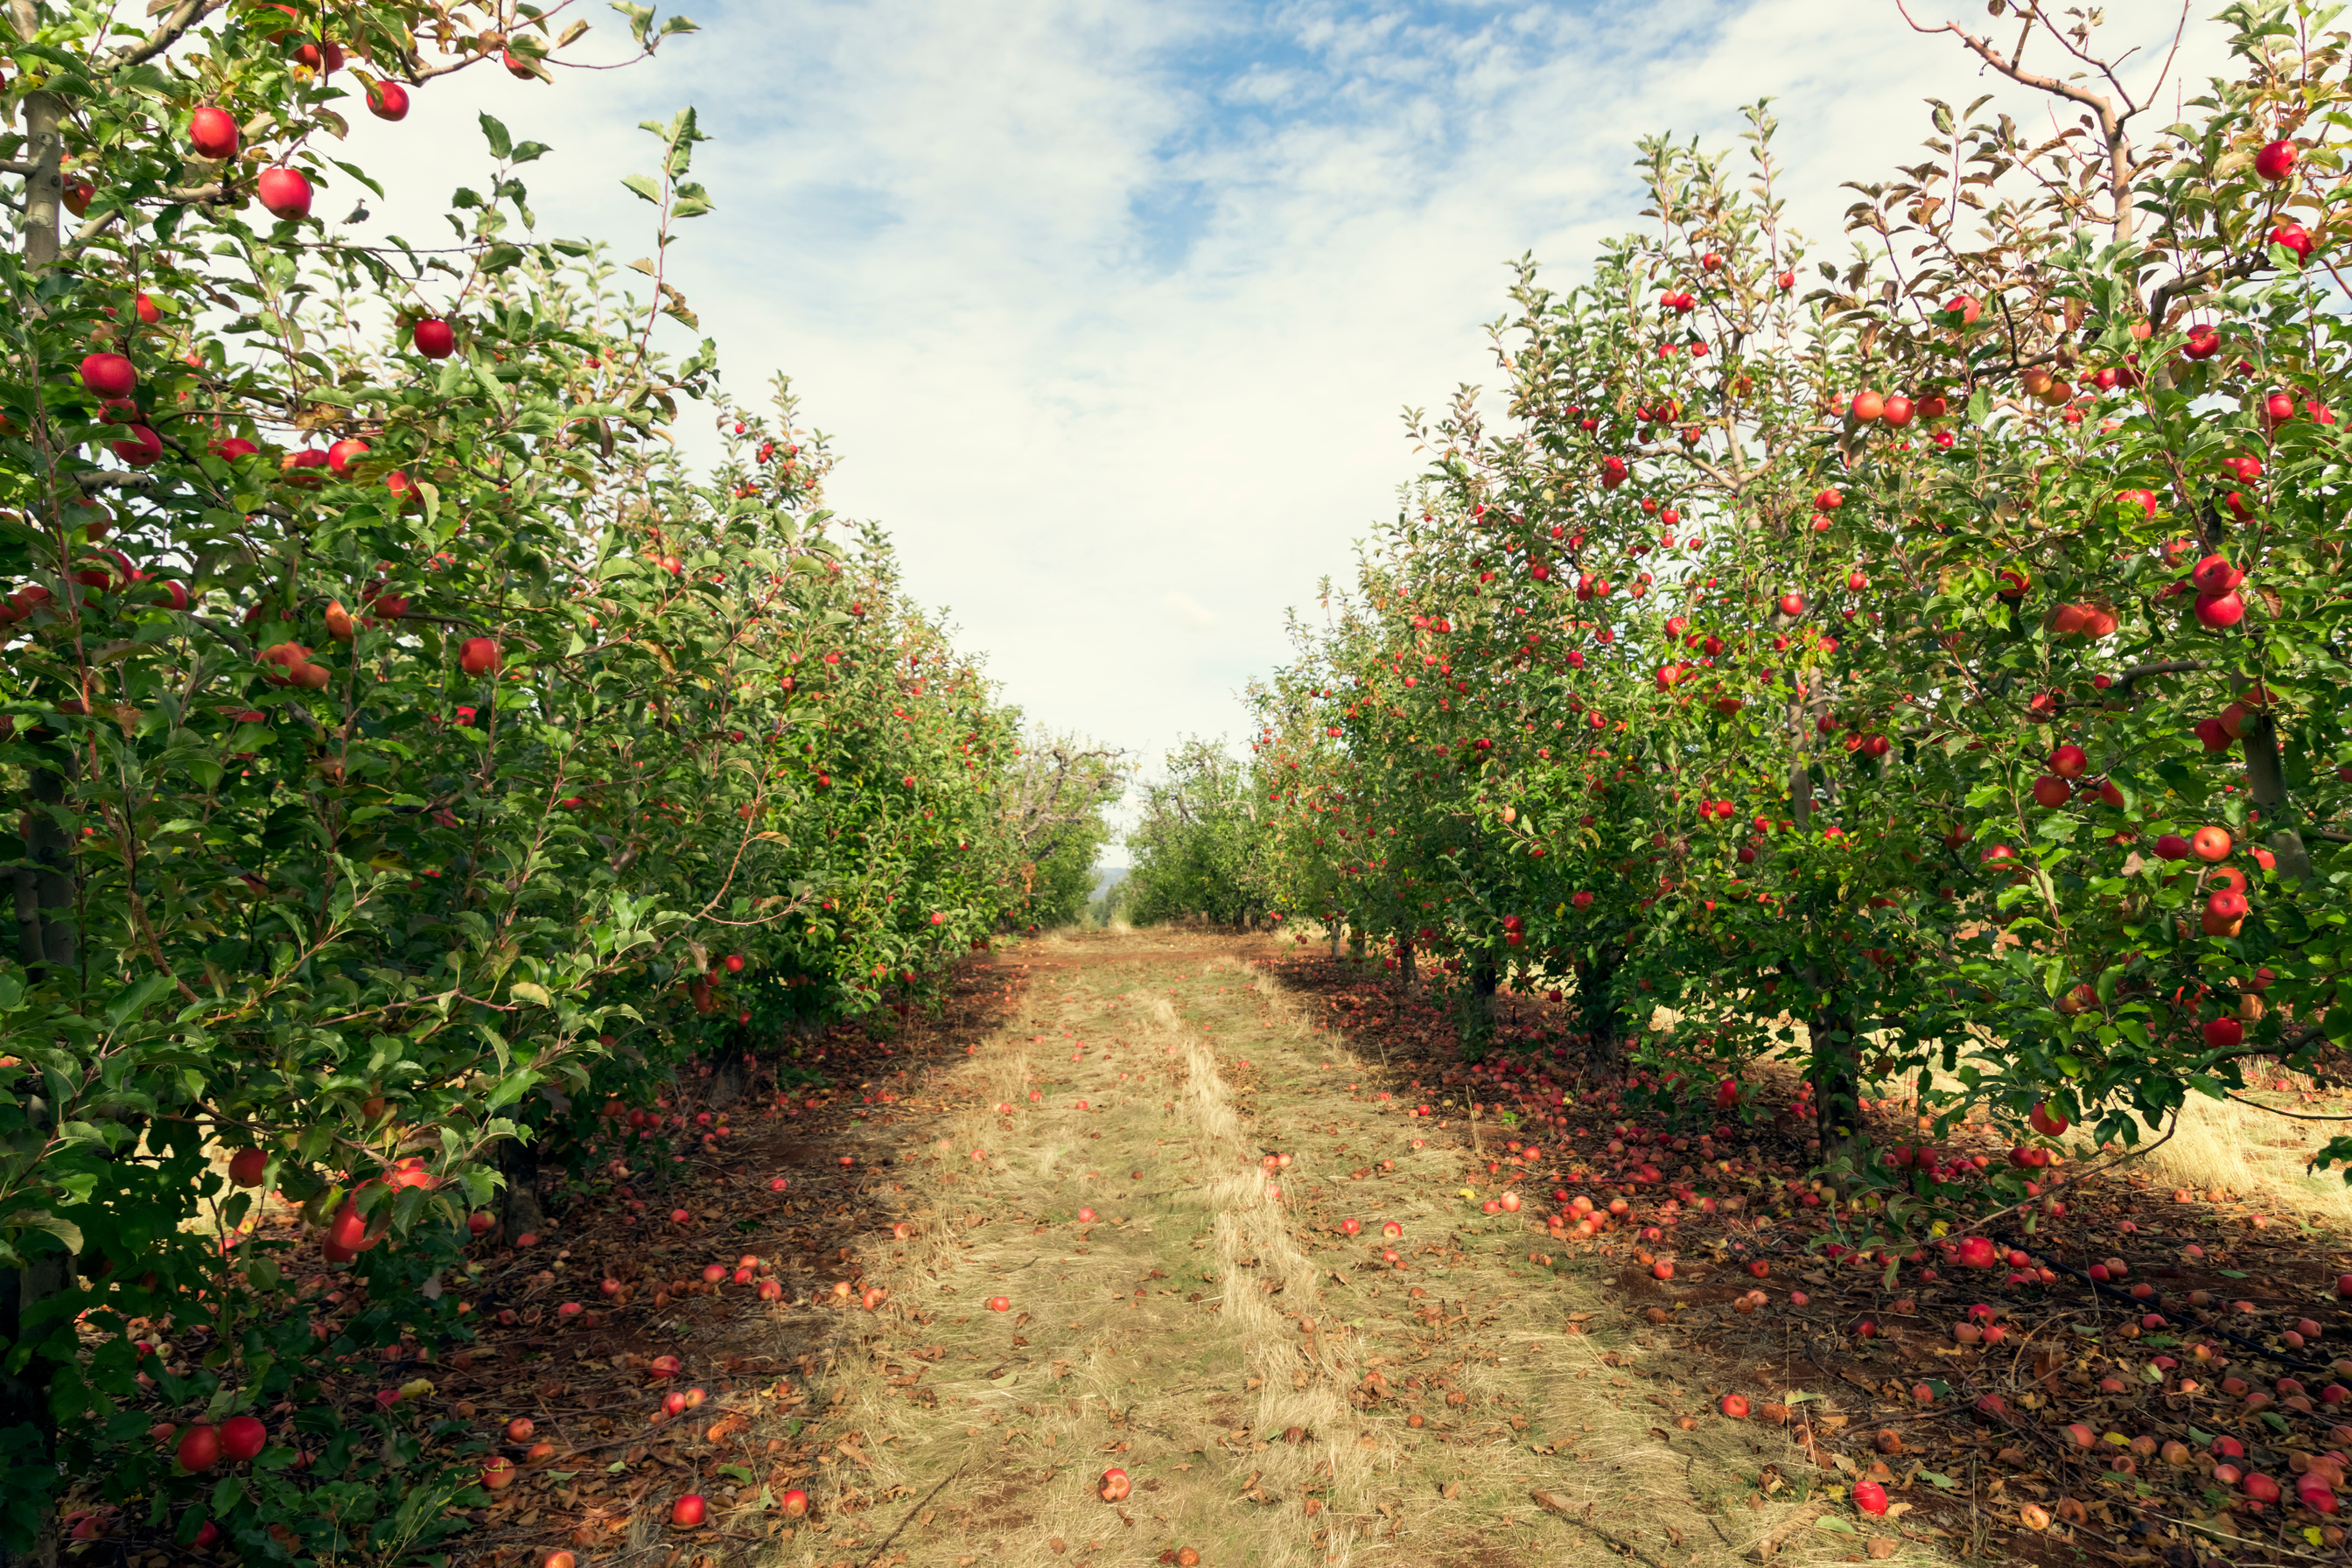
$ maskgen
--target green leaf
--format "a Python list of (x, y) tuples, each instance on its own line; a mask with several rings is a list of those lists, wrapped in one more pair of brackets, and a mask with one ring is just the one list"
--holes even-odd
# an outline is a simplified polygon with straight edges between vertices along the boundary
[(649, 203), (659, 206), (661, 200), (660, 187), (658, 183), (651, 177), (643, 175), (629, 175), (621, 181), (625, 187)]
[(339, 160), (331, 160), (334, 166), (367, 188), (381, 199), (384, 195), (383, 186), (356, 165)]
[(44, 1210), (20, 1210), (0, 1215), (0, 1234), (29, 1230), (45, 1232), (62, 1241), (69, 1250), (78, 1253), (84, 1249), (84, 1237), (77, 1225)]
[(481, 112), (478, 117), (480, 125), (493, 156), (501, 160), (507, 159), (512, 151), (513, 144), (510, 134), (501, 121), (486, 112)]
[(106, 1009), (105, 1016), (110, 1029), (120, 1028), (130, 1018), (142, 1011), (158, 995), (173, 988), (174, 982), (170, 974), (150, 973), (120, 993)]
[(655, 13), (653, 6), (628, 3), (628, 0), (613, 0), (609, 7), (629, 20), (633, 35), (641, 46), (646, 42)]
[(485, 1114), (515, 1101), (541, 1080), (541, 1075), (532, 1070), (525, 1069), (511, 1074), (501, 1079), (481, 1106)]

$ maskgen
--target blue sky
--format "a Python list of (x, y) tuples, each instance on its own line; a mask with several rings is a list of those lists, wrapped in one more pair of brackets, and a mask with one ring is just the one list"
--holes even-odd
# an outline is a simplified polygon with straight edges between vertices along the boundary
[[(1656, 131), (1731, 144), (1744, 102), (1773, 95), (1793, 217), (1820, 257), (1844, 257), (1842, 180), (1876, 177), (1928, 132), (1921, 100), (1996, 90), (1952, 38), (1916, 36), (1888, 0), (1759, 0), (1679, 5), (1244, 5), (1208, 0), (824, 0), (814, 3), (688, 4), (701, 33), (670, 39), (655, 64), (618, 72), (561, 72), (551, 88), (479, 69), (425, 88), (408, 122), (356, 129), (368, 164), (403, 179), (371, 226), (422, 236), (422, 216), (478, 158), (478, 107), (555, 150), (529, 172), (543, 232), (599, 235), (643, 255), (646, 209), (614, 182), (652, 161), (637, 122), (692, 103), (713, 138), (696, 163), (717, 209), (687, 227), (674, 271), (744, 395), (783, 369), (844, 457), (830, 500), (891, 529), (918, 596), (945, 608), (1034, 718), (1155, 757), (1181, 733), (1241, 735), (1244, 684), (1284, 657), (1284, 610), (1313, 604), (1318, 577), (1349, 574), (1352, 542), (1387, 515), (1415, 466), (1398, 414), (1491, 378), (1482, 324), (1502, 312), (1507, 260), (1528, 250), (1570, 278), (1601, 237), (1636, 226), (1633, 140)], [(2168, 40), (2174, 15), (2149, 3), (2110, 7), (2118, 26)], [(620, 19), (593, 10), (580, 58), (611, 58)], [(2184, 64), (2199, 75), (2217, 67), (2216, 28), (2195, 22)], [(1982, 0), (1913, 14), (1983, 26)], [(2048, 118), (2041, 102), (2010, 89), (2001, 100), (2032, 126)]]

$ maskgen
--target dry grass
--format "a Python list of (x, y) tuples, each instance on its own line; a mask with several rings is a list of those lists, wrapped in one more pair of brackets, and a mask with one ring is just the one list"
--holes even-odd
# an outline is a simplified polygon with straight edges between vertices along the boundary
[[(1802, 1528), (1806, 1481), (1769, 1505), (1723, 1510), (1769, 1462), (1793, 1478), (1818, 1474), (1781, 1434), (1707, 1415), (1711, 1395), (1675, 1382), (1683, 1368), (1649, 1348), (1589, 1272), (1551, 1277), (1520, 1264), (1527, 1244), (1513, 1220), (1479, 1215), (1435, 1172), (1458, 1165), (1462, 1150), (1412, 1149), (1408, 1128), (1386, 1131), (1400, 1167), (1417, 1163), (1426, 1173), (1381, 1207), (1382, 1216), (1401, 1219), (1409, 1239), (1445, 1235), (1458, 1250), (1423, 1277), (1428, 1296), (1406, 1295), (1403, 1321), (1374, 1321), (1383, 1289), (1412, 1291), (1408, 1273), (1357, 1300), (1326, 1301), (1341, 1311), (1364, 1311), (1364, 1331), (1349, 1337), (1360, 1368), (1440, 1365), (1465, 1401), (1442, 1407), (1459, 1428), (1435, 1437), (1409, 1425), (1404, 1408), (1384, 1406), (1360, 1418), (1357, 1447), (1366, 1455), (1367, 1483), (1412, 1519), (1416, 1543), (1367, 1541), (1411, 1561), (1476, 1562), (1476, 1545), (1506, 1543), (1552, 1563), (1619, 1562), (1631, 1552), (1674, 1563), (1713, 1564), (1748, 1559), (1762, 1538), (1788, 1528), (1775, 1562), (1823, 1562), (1845, 1558), (1861, 1539)], [(1253, 968), (1254, 984), (1277, 1026), (1249, 1051), (1267, 1079), (1323, 1079), (1338, 1042), (1320, 1036), (1272, 977)], [(1291, 1121), (1279, 1142), (1307, 1171), (1338, 1171), (1356, 1159), (1313, 1122), (1347, 1114), (1306, 1095), (1281, 1106), (1270, 1088), (1258, 1122)], [(1893, 1560), (1918, 1564), (1940, 1559), (1906, 1541)], [(1563, 1517), (1540, 1512), (1530, 1500), (1540, 1490), (1568, 1510)], [(1683, 1432), (1674, 1419), (1685, 1412), (1699, 1418), (1696, 1431)], [(1369, 1069), (1341, 1056), (1333, 1065), (1352, 1076)], [(1501, 1190), (1472, 1169), (1473, 1192)], [(1425, 1321), (1433, 1298), (1440, 1323)]]
[[(2125, 1162), (2124, 1168), (2147, 1173), (2158, 1187), (2207, 1194), (2221, 1193), (2301, 1217), (2315, 1226), (2352, 1231), (2352, 1191), (2341, 1171), (2311, 1172), (2306, 1162), (2336, 1131), (2330, 1123), (2300, 1121), (2261, 1104), (2190, 1095), (2170, 1138), (2156, 1145), (2161, 1128), (2151, 1129), (2142, 1121), (2143, 1142), (2157, 1146)], [(2270, 1089), (2272, 1099), (2308, 1090), (2308, 1080), (2262, 1061), (2248, 1075), (2265, 1085), (2285, 1084), (2285, 1090)], [(2099, 1151), (2082, 1140), (2070, 1151), (2074, 1159), (2098, 1158)]]
[[(904, 1147), (882, 1194), (918, 1231), (901, 1245), (878, 1237), (861, 1262), (891, 1296), (877, 1313), (842, 1310), (814, 1390), (830, 1462), (807, 1487), (818, 1508), (810, 1524), (760, 1553), (777, 1568), (891, 1562), (1035, 1568), (1144, 1563), (1187, 1545), (1208, 1565), (1484, 1564), (1499, 1552), (1556, 1563), (1729, 1564), (1793, 1514), (1786, 1500), (1730, 1510), (1767, 1460), (1792, 1478), (1812, 1472), (1780, 1436), (1717, 1418), (1591, 1281), (1525, 1265), (1526, 1241), (1461, 1201), (1465, 1154), (1442, 1135), (1416, 1153), (1402, 1124), (1348, 1090), (1354, 1065), (1223, 936), (1158, 931), (1058, 933), (1026, 943), (1016, 957), (1037, 962), (1024, 1015), (933, 1081), (919, 1099), (916, 1149)], [(1337, 1211), (1400, 1220), (1412, 1249), (1404, 1272), (1380, 1268), (1375, 1243), (1334, 1236)], [(1796, 1529), (1778, 1560), (1800, 1563), (1845, 1557), (1861, 1538)], [(1129, 1470), (1137, 1489), (1116, 1507), (1095, 1495), (1104, 1466)], [(1259, 1156), (1278, 1148), (1294, 1163), (1269, 1174)], [(1388, 1380), (1385, 1398), (1362, 1392), (1372, 1371)], [(1929, 1559), (1907, 1542), (1896, 1561)], [(1001, 1292), (1015, 1310), (983, 1310)]]

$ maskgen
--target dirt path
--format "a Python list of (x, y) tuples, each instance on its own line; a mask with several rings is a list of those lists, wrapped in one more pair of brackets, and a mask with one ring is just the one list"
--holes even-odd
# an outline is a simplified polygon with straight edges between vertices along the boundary
[[(867, 1169), (896, 1161), (866, 1191), (910, 1233), (871, 1233), (840, 1273), (887, 1293), (873, 1311), (833, 1307), (824, 1348), (807, 1362), (809, 1401), (788, 1428), (814, 1508), (807, 1521), (754, 1548), (751, 1560), (803, 1568), (876, 1564), (1204, 1564), (1625, 1563), (1668, 1565), (1931, 1558), (1883, 1521), (1878, 1541), (1853, 1529), (1850, 1507), (1812, 1493), (1824, 1475), (1777, 1433), (1725, 1419), (1601, 1288), (1608, 1260), (1557, 1270), (1532, 1260), (1540, 1194), (1523, 1215), (1486, 1215), (1479, 1202), (1502, 1191), (1456, 1130), (1410, 1122), (1338, 1041), (1294, 1011), (1276, 981), (1223, 941), (1149, 934), (1078, 943), (1033, 942), (999, 956), (999, 968), (1024, 979), (1007, 1025), (912, 1085), (889, 1126), (864, 1125), (843, 1146)], [(804, 1352), (813, 1325), (805, 1310), (785, 1320), (793, 1353)], [(1123, 1501), (1097, 1496), (1105, 1468), (1132, 1478)]]

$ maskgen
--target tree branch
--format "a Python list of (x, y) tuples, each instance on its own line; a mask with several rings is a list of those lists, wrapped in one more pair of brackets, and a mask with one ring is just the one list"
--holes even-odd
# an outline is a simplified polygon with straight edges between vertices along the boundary
[(101, 58), (101, 68), (115, 69), (142, 63), (167, 50), (197, 23), (226, 5), (228, 0), (181, 0), (153, 32), (139, 43)]

